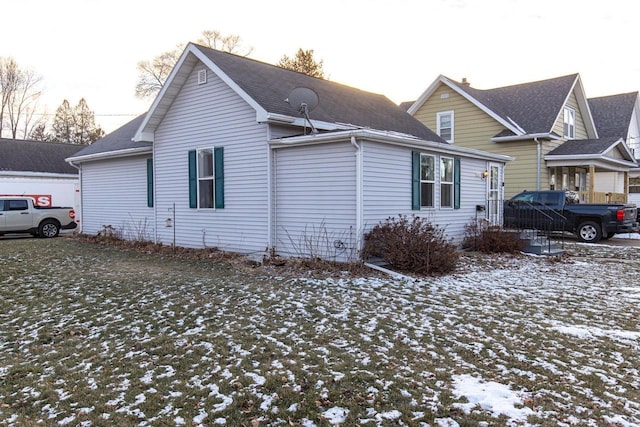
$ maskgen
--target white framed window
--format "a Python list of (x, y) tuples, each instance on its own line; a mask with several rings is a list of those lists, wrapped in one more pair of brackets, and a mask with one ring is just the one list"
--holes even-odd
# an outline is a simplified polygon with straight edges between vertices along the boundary
[(197, 150), (197, 168), (198, 200), (198, 208), (214, 208), (215, 194), (214, 161), (214, 152), (213, 148), (207, 148)]
[(437, 134), (446, 141), (453, 144), (454, 138), (454, 112), (452, 111), (437, 112)]
[(435, 170), (435, 157), (427, 154), (420, 154), (420, 207), (434, 207)]
[(454, 208), (454, 159), (449, 157), (440, 157), (440, 208)]
[(575, 139), (575, 110), (570, 107), (564, 107), (564, 117), (563, 121), (564, 125), (563, 129), (564, 137), (568, 139)]

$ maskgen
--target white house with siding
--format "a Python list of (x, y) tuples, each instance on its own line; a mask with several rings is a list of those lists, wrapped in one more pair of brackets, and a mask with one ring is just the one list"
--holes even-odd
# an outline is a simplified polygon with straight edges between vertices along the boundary
[[(328, 259), (347, 260), (357, 258), (366, 231), (385, 219), (401, 214), (422, 216), (445, 228), (450, 239), (461, 240), (465, 224), (478, 217), (500, 222), (499, 213), (486, 199), (501, 200), (503, 170), (510, 157), (450, 145), (385, 97), (227, 53), (189, 44), (148, 112), (68, 159), (81, 173), (82, 232), (92, 235), (111, 225), (122, 237), (193, 248), (214, 247), (224, 250), (259, 255), (274, 252), (284, 256), (317, 256)], [(319, 97), (318, 107), (309, 112), (309, 121), (301, 114), (300, 105), (290, 105), (286, 100), (295, 88), (309, 88)]]

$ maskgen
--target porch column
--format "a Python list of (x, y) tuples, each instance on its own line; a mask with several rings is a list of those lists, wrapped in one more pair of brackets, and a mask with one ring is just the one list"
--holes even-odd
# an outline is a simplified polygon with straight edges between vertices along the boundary
[(592, 203), (595, 199), (594, 189), (595, 177), (595, 166), (590, 164), (589, 169), (589, 183), (588, 190), (589, 198), (588, 203)]
[(628, 203), (629, 177), (629, 173), (630, 172), (626, 171), (624, 173), (624, 197), (625, 203)]

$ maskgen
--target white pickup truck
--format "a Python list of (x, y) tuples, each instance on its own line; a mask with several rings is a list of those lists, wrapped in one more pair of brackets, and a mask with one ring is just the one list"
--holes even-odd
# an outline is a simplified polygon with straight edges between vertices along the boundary
[(0, 196), (0, 235), (11, 233), (29, 233), (33, 235), (48, 238), (56, 237), (61, 230), (74, 229), (77, 227), (74, 209), (69, 207), (40, 207), (36, 206), (33, 199), (29, 197)]

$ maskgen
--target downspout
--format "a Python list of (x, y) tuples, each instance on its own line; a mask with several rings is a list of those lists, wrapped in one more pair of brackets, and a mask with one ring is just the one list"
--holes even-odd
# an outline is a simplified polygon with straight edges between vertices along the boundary
[[(273, 241), (276, 227), (275, 221), (276, 216), (275, 193), (277, 190), (275, 186), (276, 185), (275, 178), (273, 175), (274, 171), (273, 157), (275, 156), (275, 151), (268, 142), (267, 145), (267, 186), (268, 190), (267, 195), (267, 222), (268, 226), (267, 235), (267, 247), (269, 251), (275, 250)], [(271, 141), (271, 126), (267, 123), (267, 141)]]
[(541, 144), (538, 138), (536, 136), (534, 139), (535, 143), (536, 141), (537, 149), (537, 191), (541, 191)]
[(79, 212), (80, 218), (77, 218), (76, 221), (79, 219), (79, 227), (77, 231), (82, 234), (82, 228), (83, 222), (82, 218), (83, 212), (83, 203), (82, 180), (82, 172), (81, 165), (77, 165), (75, 164), (71, 161), (67, 162), (73, 167), (77, 169), (78, 171), (78, 185), (80, 193), (79, 208)]
[(356, 157), (356, 249), (358, 257), (362, 249), (363, 237), (363, 201), (362, 178), (362, 173), (363, 169), (362, 162), (362, 152), (361, 148), (357, 142), (355, 136), (351, 134), (351, 144), (355, 147), (356, 151), (355, 155)]

